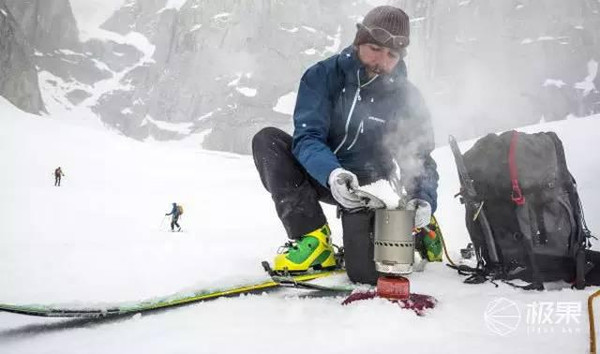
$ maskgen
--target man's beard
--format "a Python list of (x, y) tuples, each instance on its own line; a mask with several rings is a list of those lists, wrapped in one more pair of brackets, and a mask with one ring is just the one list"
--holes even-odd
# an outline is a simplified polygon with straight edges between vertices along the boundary
[(369, 71), (378, 75), (379, 75), (385, 72), (383, 70), (380, 66), (377, 65), (371, 66), (370, 65), (366, 67), (368, 71)]
[(376, 75), (382, 76), (383, 75), (388, 75), (389, 73), (384, 70), (381, 66), (377, 65), (364, 65), (367, 72), (373, 76)]

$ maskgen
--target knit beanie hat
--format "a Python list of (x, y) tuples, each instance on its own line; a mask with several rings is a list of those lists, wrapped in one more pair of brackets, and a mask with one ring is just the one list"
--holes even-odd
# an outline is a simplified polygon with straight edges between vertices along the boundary
[(385, 5), (387, 6), (379, 6), (374, 8), (366, 14), (361, 24), (357, 24), (358, 30), (354, 42), (356, 46), (366, 43), (373, 43), (396, 50), (401, 50), (409, 45), (410, 25), (408, 15), (402, 10), (396, 7)]

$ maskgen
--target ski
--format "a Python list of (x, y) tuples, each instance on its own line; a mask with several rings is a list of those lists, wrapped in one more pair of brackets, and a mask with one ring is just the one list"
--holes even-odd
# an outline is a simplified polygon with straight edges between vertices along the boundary
[[(320, 291), (321, 293), (328, 292), (334, 295), (338, 294), (341, 295), (347, 295), (355, 290), (356, 286), (352, 285), (348, 285), (344, 286), (342, 285), (335, 286), (316, 284), (311, 282), (305, 281), (298, 281), (296, 277), (290, 276), (272, 275), (272, 280), (282, 287), (289, 287), (301, 289), (312, 290)], [(345, 272), (342, 270), (335, 271), (331, 271), (339, 274), (343, 274)]]
[[(267, 261), (262, 261), (262, 265), (264, 269), (274, 282), (277, 282), (280, 286), (287, 287), (292, 287), (327, 292), (350, 293), (356, 288), (352, 286), (327, 286), (311, 283), (304, 281), (298, 281), (295, 278), (295, 273), (282, 272), (274, 271)], [(317, 272), (338, 272), (342, 273), (346, 272), (338, 264), (342, 264), (338, 259), (336, 268), (331, 269), (313, 270)], [(335, 255), (339, 258), (339, 253)]]
[[(325, 291), (342, 291), (342, 287), (338, 289), (319, 286), (315, 284), (307, 285), (309, 281), (337, 274), (344, 274), (345, 270), (339, 269), (331, 270), (315, 271), (311, 273), (275, 277), (262, 281), (221, 289), (202, 289), (192, 293), (184, 292), (160, 298), (142, 301), (137, 303), (129, 303), (106, 306), (87, 306), (79, 308), (62, 307), (57, 305), (26, 305), (0, 304), (0, 312), (6, 312), (31, 316), (48, 317), (79, 318), (101, 318), (126, 315), (147, 312), (176, 307), (197, 302), (203, 302), (225, 297), (230, 297), (273, 290), (284, 286)], [(343, 291), (352, 291), (348, 288)]]

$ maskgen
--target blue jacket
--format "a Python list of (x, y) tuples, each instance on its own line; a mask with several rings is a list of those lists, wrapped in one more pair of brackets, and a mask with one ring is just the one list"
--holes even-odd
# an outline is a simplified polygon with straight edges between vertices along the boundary
[(175, 204), (174, 203), (171, 212), (165, 215), (172, 215), (172, 218), (178, 218), (179, 216), (179, 210), (177, 205)]
[(389, 179), (394, 175), (396, 163), (400, 169), (401, 181), (410, 198), (418, 198), (428, 201), (435, 212), (437, 204), (437, 185), (438, 177), (435, 161), (429, 156), (434, 147), (434, 137), (428, 110), (418, 89), (407, 80), (405, 63), (401, 60), (392, 74), (379, 76), (372, 80), (367, 80), (364, 68), (359, 60), (355, 49), (352, 45), (341, 52), (310, 67), (304, 74), (301, 81), (294, 113), (293, 154), (310, 175), (328, 188), (328, 176), (335, 168), (342, 167), (356, 174), (361, 185), (368, 184), (380, 179)]

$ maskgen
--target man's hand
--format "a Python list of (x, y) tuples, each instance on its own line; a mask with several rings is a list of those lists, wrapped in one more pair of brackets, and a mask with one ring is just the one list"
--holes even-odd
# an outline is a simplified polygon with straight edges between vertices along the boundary
[(354, 191), (359, 187), (357, 176), (353, 173), (342, 168), (337, 168), (331, 172), (329, 176), (328, 181), (334, 199), (344, 207), (348, 209), (351, 209), (364, 206), (360, 198)]
[(432, 213), (431, 205), (427, 201), (420, 199), (413, 199), (408, 202), (406, 206), (406, 210), (415, 210), (415, 228), (422, 228), (427, 226), (430, 224)]

